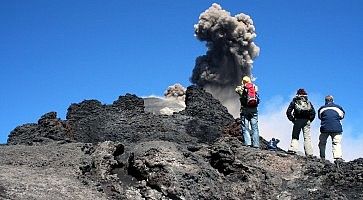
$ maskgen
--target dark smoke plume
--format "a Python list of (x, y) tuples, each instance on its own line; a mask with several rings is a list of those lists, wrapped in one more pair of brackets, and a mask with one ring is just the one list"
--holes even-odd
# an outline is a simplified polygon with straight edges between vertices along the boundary
[(242, 13), (235, 16), (231, 16), (230, 13), (222, 9), (220, 5), (214, 3), (212, 6), (200, 15), (198, 23), (194, 25), (196, 37), (201, 41), (205, 41), (208, 49), (206, 55), (200, 56), (196, 59), (195, 67), (191, 78), (191, 82), (203, 87), (207, 85), (228, 86), (235, 86), (240, 83), (241, 77), (245, 75), (252, 76), (251, 72), (253, 61), (259, 54), (259, 48), (253, 42), (256, 36), (255, 29), (252, 19), (249, 16)]
[(232, 17), (230, 13), (222, 9), (220, 5), (215, 3), (200, 15), (198, 23), (194, 25), (195, 31), (195, 36), (201, 41), (205, 41), (208, 49), (206, 55), (200, 56), (196, 59), (195, 67), (192, 74), (191, 82), (204, 88), (216, 98), (220, 100), (228, 109), (230, 113), (236, 117), (239, 113), (238, 96), (234, 93), (234, 88), (241, 83), (242, 77), (246, 75), (252, 78), (252, 73), (253, 61), (259, 54), (260, 48), (254, 42), (256, 35), (252, 19), (247, 15), (242, 13)]

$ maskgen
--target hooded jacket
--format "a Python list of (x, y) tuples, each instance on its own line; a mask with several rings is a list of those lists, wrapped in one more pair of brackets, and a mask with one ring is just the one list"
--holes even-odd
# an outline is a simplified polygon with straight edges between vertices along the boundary
[(343, 132), (342, 127), (340, 120), (344, 119), (345, 113), (345, 112), (342, 107), (332, 102), (329, 102), (323, 106), (319, 108), (318, 113), (318, 117), (321, 121), (321, 125), (320, 130), (321, 133), (336, 133)]
[[(315, 118), (316, 113), (314, 108), (310, 101), (308, 101), (308, 96), (306, 95), (296, 95), (291, 102), (286, 112), (286, 114), (289, 120), (293, 122), (296, 120), (294, 119), (307, 119), (311, 121), (312, 122)], [(309, 102), (311, 106), (311, 110), (307, 113), (296, 113), (295, 110), (295, 102), (302, 99), (305, 100)]]

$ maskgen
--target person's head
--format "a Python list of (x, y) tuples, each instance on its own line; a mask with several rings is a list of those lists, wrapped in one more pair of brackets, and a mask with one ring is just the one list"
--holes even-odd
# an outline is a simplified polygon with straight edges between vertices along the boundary
[(325, 104), (326, 104), (330, 103), (334, 101), (333, 98), (333, 96), (331, 95), (327, 95), (325, 98)]
[(246, 76), (245, 75), (242, 79), (242, 84), (251, 83), (251, 81), (250, 77)]
[(303, 88), (299, 88), (301, 89), (298, 89), (296, 94), (299, 95), (307, 95), (307, 93)]

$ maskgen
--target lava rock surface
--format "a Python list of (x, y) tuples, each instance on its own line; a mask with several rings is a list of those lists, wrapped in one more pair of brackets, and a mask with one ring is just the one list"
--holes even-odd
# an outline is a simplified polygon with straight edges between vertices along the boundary
[(235, 120), (219, 102), (201, 88), (194, 86), (189, 86), (186, 91), (185, 110), (169, 115), (163, 115), (146, 112), (143, 99), (131, 94), (120, 96), (112, 105), (105, 105), (96, 100), (88, 100), (70, 105), (66, 119), (61, 121), (54, 112), (45, 113), (37, 122), (18, 126), (10, 133), (7, 145), (0, 145), (0, 199), (175, 199), (363, 199), (363, 159), (336, 164), (318, 159), (286, 154), (283, 150), (267, 151), (265, 139), (260, 138), (261, 145), (259, 149), (243, 146), (243, 140), (240, 136), (240, 127), (238, 119)]

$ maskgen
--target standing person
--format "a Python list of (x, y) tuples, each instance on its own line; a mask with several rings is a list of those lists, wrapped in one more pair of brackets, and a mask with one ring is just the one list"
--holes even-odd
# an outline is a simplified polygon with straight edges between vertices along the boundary
[[(258, 112), (257, 107), (259, 103), (258, 91), (258, 87), (252, 83), (250, 77), (244, 76), (242, 80), (242, 85), (238, 86), (235, 90), (240, 96), (241, 110), (240, 108), (241, 129), (242, 135), (244, 139), (244, 143), (247, 147), (252, 145), (255, 149), (260, 147), (259, 137), (258, 120)], [(248, 128), (251, 124), (251, 129)]]
[(332, 139), (332, 148), (333, 158), (338, 162), (343, 161), (342, 156), (341, 142), (342, 138), (342, 134), (343, 130), (342, 129), (341, 120), (344, 118), (345, 112), (342, 107), (338, 105), (333, 102), (333, 96), (329, 95), (325, 97), (325, 105), (319, 108), (318, 113), (318, 117), (321, 121), (321, 125), (320, 130), (321, 133), (319, 137), (319, 143), (320, 157), (325, 160), (325, 152), (327, 139), (330, 135)]
[(313, 156), (313, 151), (311, 141), (310, 124), (314, 119), (316, 114), (313, 106), (309, 100), (308, 101), (308, 96), (305, 90), (301, 88), (302, 89), (298, 89), (296, 95), (291, 102), (286, 112), (288, 118), (293, 124), (292, 137), (290, 146), (287, 153), (295, 154), (298, 149), (299, 143), (299, 138), (300, 132), (302, 129), (304, 140), (304, 146), (305, 154), (308, 158)]

